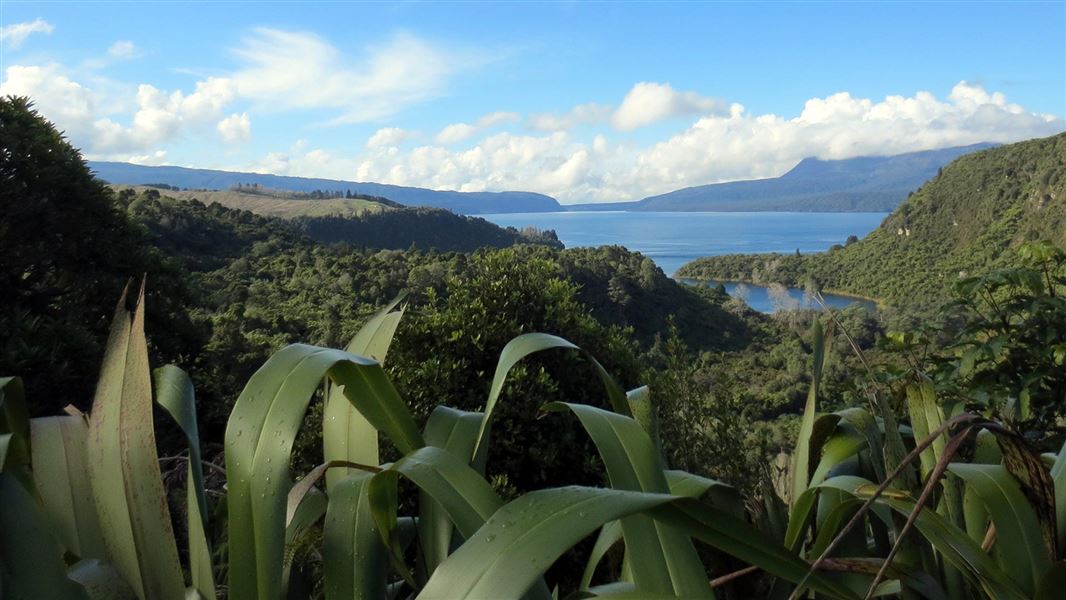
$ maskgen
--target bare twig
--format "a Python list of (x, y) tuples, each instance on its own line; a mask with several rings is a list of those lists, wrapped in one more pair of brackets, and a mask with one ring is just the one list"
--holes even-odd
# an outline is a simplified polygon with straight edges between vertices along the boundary
[(814, 296), (815, 300), (822, 306), (823, 310), (827, 313), (834, 324), (839, 329), (866, 370), (869, 377), (876, 387), (877, 383), (873, 376), (873, 372), (871, 367), (862, 351), (843, 325), (836, 316), (835, 312), (826, 304), (820, 292), (816, 292)]
[(997, 538), (997, 532), (994, 523), (991, 523), (986, 531), (986, 534), (981, 544), (982, 551), (987, 552), (992, 548)]
[(760, 570), (760, 567), (753, 565), (727, 574), (714, 579), (710, 581), (711, 588), (716, 588), (731, 582), (739, 578)]
[(900, 548), (905, 537), (912, 528), (925, 504), (946, 470), (953, 457), (975, 426), (971, 425), (950, 439), (944, 450), (943, 454), (930, 474), (927, 482), (904, 526), (880, 569), (875, 576), (864, 599), (870, 600), (873, 596), (877, 586), (883, 578), (894, 557)]
[(861, 522), (874, 503), (897, 477), (903, 472), (904, 468), (912, 462), (942, 434), (954, 426), (965, 423), (970, 424), (983, 418), (978, 415), (969, 413), (962, 413), (945, 421), (917, 445), (893, 470), (866, 501), (826, 548), (818, 559), (814, 561), (807, 573), (790, 596), (788, 600), (797, 600), (804, 586), (809, 578), (837, 547), (848, 533)]

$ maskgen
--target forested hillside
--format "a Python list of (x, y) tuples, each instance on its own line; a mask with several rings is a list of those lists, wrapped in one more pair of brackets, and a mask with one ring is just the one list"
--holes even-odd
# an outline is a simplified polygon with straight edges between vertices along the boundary
[(776, 282), (803, 286), (812, 281), (817, 287), (877, 298), (891, 304), (935, 306), (946, 298), (953, 284), (963, 277), (1010, 265), (1015, 258), (1011, 250), (1027, 241), (1044, 240), (1061, 246), (1066, 243), (1066, 134), (976, 152), (958, 159), (913, 194), (866, 238), (817, 255), (739, 255), (703, 258), (683, 266), (679, 273), (681, 277)]
[[(168, 225), (185, 223), (193, 215), (201, 215), (206, 207), (229, 205), (248, 208), (239, 210), (229, 209), (233, 214), (248, 213), (266, 217), (275, 229), (299, 232), (318, 242), (348, 244), (356, 248), (373, 249), (402, 249), (415, 248), (440, 251), (471, 251), (483, 247), (501, 248), (522, 243), (543, 244), (559, 248), (563, 247), (552, 230), (503, 228), (481, 218), (459, 215), (443, 209), (398, 207), (383, 199), (372, 202), (356, 199), (289, 200), (265, 195), (262, 202), (247, 201), (246, 194), (199, 192), (177, 192), (149, 187), (119, 187), (118, 197), (126, 200), (141, 199), (137, 208), (144, 208), (144, 201), (155, 201), (153, 210), (170, 213), (165, 221)], [(204, 232), (192, 230), (188, 232), (194, 239)], [(224, 196), (224, 203), (214, 202), (220, 194)], [(369, 205), (360, 207), (352, 202), (363, 202)], [(212, 223), (197, 223), (210, 229)], [(179, 200), (172, 196), (184, 196), (188, 200)], [(290, 206), (302, 203), (310, 208)], [(270, 217), (280, 213), (284, 219)], [(212, 215), (220, 214), (212, 207)], [(250, 195), (254, 201), (260, 196)]]
[(443, 251), (471, 251), (484, 247), (500, 248), (523, 243), (542, 244), (558, 248), (564, 247), (552, 230), (542, 231), (532, 228), (517, 229), (512, 227), (501, 227), (482, 218), (457, 214), (445, 209), (420, 207), (394, 209), (378, 212), (366, 212), (351, 216), (319, 216), (299, 217), (293, 220), (294, 226), (315, 240), (327, 243), (342, 242), (357, 247), (395, 249), (419, 248)]

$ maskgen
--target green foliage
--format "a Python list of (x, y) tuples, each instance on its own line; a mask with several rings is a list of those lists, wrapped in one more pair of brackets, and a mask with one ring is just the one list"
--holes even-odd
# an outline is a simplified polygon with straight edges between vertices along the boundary
[(91, 176), (82, 158), (54, 126), (38, 115), (27, 98), (0, 97), (0, 189), (0, 256), (4, 256), (0, 277), (0, 326), (5, 334), (0, 346), (0, 371), (24, 373), (27, 385), (58, 391), (36, 400), (30, 408), (36, 414), (52, 414), (73, 400), (86, 407), (106, 335), (110, 305), (100, 299), (117, 297), (130, 276), (151, 272), (154, 290), (148, 299), (154, 310), (153, 327), (161, 332), (156, 341), (178, 353), (188, 348), (195, 338), (190, 321), (175, 307), (188, 299), (187, 291), (177, 272), (161, 255), (143, 247), (143, 239), (136, 227), (125, 218), (108, 189)]
[[(390, 372), (418, 418), (425, 419), (445, 396), (453, 407), (469, 411), (483, 407), (497, 355), (514, 336), (534, 331), (563, 334), (593, 355), (603, 358), (606, 369), (632, 387), (640, 371), (636, 347), (621, 328), (605, 326), (592, 317), (577, 299), (577, 286), (557, 276), (557, 264), (549, 259), (526, 256), (523, 249), (476, 253), (466, 264), (463, 273), (447, 277), (440, 292), (428, 287), (424, 304), (411, 310), (411, 317), (402, 322), (390, 355)], [(521, 492), (563, 482), (592, 482), (598, 479), (598, 467), (589, 457), (589, 447), (576, 425), (553, 418), (530, 420), (544, 402), (563, 400), (603, 405), (603, 393), (591, 362), (563, 368), (569, 360), (563, 355), (547, 354), (535, 357), (511, 372), (503, 393), (507, 400), (497, 410), (494, 434), (509, 443), (492, 445), (491, 474), (502, 474)], [(540, 449), (537, 456), (524, 451), (532, 446)], [(581, 455), (581, 460), (566, 459)]]
[[(230, 598), (277, 598), (321, 590), (325, 597), (384, 596), (389, 588), (402, 597), (497, 598), (550, 597), (543, 575), (583, 537), (603, 528), (583, 584), (593, 596), (616, 590), (673, 597), (715, 597), (735, 577), (727, 570), (714, 584), (696, 542), (765, 572), (772, 595), (813, 591), (828, 598), (855, 598), (878, 591), (940, 597), (1034, 598), (1055, 574), (1060, 523), (1066, 521), (1066, 507), (1056, 507), (1066, 448), (1049, 468), (1021, 436), (997, 422), (966, 411), (956, 415), (935, 396), (933, 383), (906, 384), (908, 429), (863, 408), (819, 413), (828, 344), (817, 321), (812, 329), (813, 373), (791, 473), (791, 509), (781, 534), (758, 512), (753, 527), (728, 486), (685, 472), (667, 470), (660, 438), (678, 430), (656, 427), (658, 409), (643, 388), (629, 392), (627, 402), (600, 402), (623, 412), (572, 402), (524, 407), (527, 420), (543, 410), (573, 414), (601, 460), (610, 487), (543, 487), (505, 503), (488, 483), (477, 446), (488, 442), (486, 415), (438, 408), (422, 434), (408, 407), (378, 362), (342, 351), (296, 344), (279, 351), (251, 378), (230, 416), (226, 437), (228, 561), (220, 566)], [(19, 534), (0, 545), (0, 584), (15, 598), (117, 597), (130, 592), (150, 600), (185, 595), (176, 553), (158, 551), (174, 541), (155, 457), (143, 298), (132, 315), (119, 303), (85, 440), (68, 447), (68, 454), (87, 456), (99, 536), (104, 540), (104, 557), (81, 563), (68, 531), (64, 549), (35, 543), (52, 526), (43, 510), (70, 491), (40, 484), (40, 500), (17, 474), (45, 475), (45, 466), (8, 459), (36, 426), (27, 419), (19, 384), (4, 380), (0, 490), (6, 498), (3, 514)], [(305, 412), (325, 376), (375, 432), (353, 442), (377, 447), (379, 431), (401, 458), (381, 467), (333, 459), (293, 483), (289, 459)], [(488, 405), (498, 412), (510, 403), (503, 381), (513, 382), (538, 358), (556, 358), (586, 365), (569, 341), (533, 333), (515, 339), (500, 357)], [(208, 498), (190, 465), (186, 499), (191, 583), (203, 597), (213, 595), (209, 543), (197, 534)], [(181, 372), (169, 367), (158, 374), (159, 399), (184, 426), (190, 446), (198, 443), (191, 416), (191, 389)], [(298, 587), (292, 559), (321, 539), (324, 586)], [(605, 549), (618, 542), (627, 548), (622, 568), (604, 574), (622, 581), (592, 586)], [(400, 475), (420, 489), (418, 522), (401, 518)], [(356, 338), (387, 346), (395, 327), (381, 328), (390, 313), (386, 309)], [(323, 493), (313, 489), (329, 468), (345, 470)], [(322, 537), (302, 534), (324, 516)], [(27, 569), (22, 557), (35, 555), (45, 568)], [(616, 397), (614, 380), (606, 378), (607, 398)], [(519, 276), (504, 285), (526, 291)], [(1029, 254), (1050, 260), (1051, 254), (1035, 247)], [(41, 430), (36, 443), (57, 443)], [(871, 405), (884, 407), (876, 391)], [(418, 534), (402, 533), (409, 522)], [(408, 552), (406, 542), (425, 547)]]
[(346, 243), (355, 247), (397, 249), (413, 247), (443, 251), (472, 251), (482, 247), (506, 247), (521, 243), (543, 244), (558, 248), (562, 247), (554, 232), (520, 231), (514, 228), (502, 228), (481, 218), (458, 215), (448, 210), (433, 208), (407, 208), (378, 212), (365, 212), (358, 215), (344, 217), (334, 216), (300, 217), (293, 221), (296, 228), (315, 240), (325, 243)]
[[(715, 597), (691, 538), (760, 564), (770, 573), (796, 583), (805, 576), (805, 563), (737, 517), (737, 506), (720, 494), (724, 485), (665, 468), (653, 428), (655, 410), (644, 393), (634, 392), (620, 405), (615, 382), (600, 369), (612, 406), (647, 417), (634, 418), (582, 404), (556, 404), (575, 413), (597, 447), (613, 489), (571, 486), (534, 491), (504, 505), (483, 475), (474, 440), (488, 444), (488, 437), (470, 435), (486, 431), (487, 415), (471, 421), (480, 428), (453, 428), (445, 441), (431, 419), (424, 439), (407, 407), (378, 362), (338, 350), (295, 344), (276, 353), (248, 382), (229, 419), (226, 436), (228, 560), (225, 566), (227, 593), (235, 598), (280, 598), (301, 593), (290, 576), (286, 546), (308, 538), (292, 527), (306, 528), (323, 515), (325, 597), (386, 596), (389, 587), (404, 597), (494, 598), (551, 597), (540, 577), (564, 552), (594, 530), (620, 519), (623, 543), (640, 552), (642, 562), (629, 565), (635, 591)], [(87, 456), (92, 475), (91, 496), (105, 550), (103, 560), (65, 565), (80, 559), (73, 551), (38, 543), (49, 537), (38, 501), (14, 475), (27, 467), (35, 476), (38, 465), (7, 461), (13, 438), (23, 444), (32, 426), (21, 406), (20, 386), (5, 379), (0, 489), (6, 499), (2, 517), (22, 523), (0, 548), (0, 586), (14, 597), (101, 598), (133, 594), (147, 600), (185, 596), (185, 584), (173, 550), (174, 538), (155, 452), (143, 293), (132, 316), (120, 302), (114, 320), (85, 444), (69, 451)], [(404, 457), (390, 465), (376, 466), (337, 461), (321, 464), (294, 486), (288, 460), (307, 407), (325, 376), (340, 388), (351, 406)], [(454, 526), (459, 536), (437, 564), (420, 562), (418, 551), (412, 569), (404, 552), (397, 479), (401, 473), (425, 493), (420, 500), (428, 509), (415, 524), (420, 545), (434, 541), (442, 523)], [(191, 465), (186, 500), (190, 526), (191, 594), (211, 596), (210, 565), (197, 576), (197, 562), (210, 556), (195, 519), (207, 497)], [(160, 400), (183, 426), (190, 444), (197, 444), (188, 381), (174, 366), (159, 372)], [(521, 360), (552, 348), (577, 349), (571, 342), (548, 336), (522, 336), (511, 343), (528, 346), (509, 358), (506, 349), (496, 370), (496, 393)], [(348, 469), (350, 474), (327, 489), (327, 507), (301, 511), (317, 481), (328, 468)], [(810, 587), (835, 599), (853, 596), (834, 579), (816, 573), (808, 577)], [(43, 568), (28, 569), (23, 560), (35, 555)], [(453, 415), (465, 422), (461, 412), (438, 409), (435, 415)], [(375, 337), (379, 319), (374, 320), (364, 338)], [(713, 487), (716, 499), (695, 500)], [(71, 490), (44, 488), (50, 494), (69, 495)], [(377, 445), (376, 433), (357, 442)]]
[(688, 346), (700, 350), (733, 350), (748, 346), (754, 335), (752, 325), (726, 311), (722, 305), (728, 297), (706, 288), (695, 286), (682, 286), (664, 274), (651, 259), (617, 246), (594, 248), (575, 248), (559, 254), (558, 259), (562, 275), (579, 286), (578, 297), (600, 322), (632, 327), (636, 339), (647, 346), (668, 331), (671, 321), (677, 325), (679, 334)]
[(916, 368), (928, 373), (937, 384), (940, 392), (952, 401), (1007, 421), (1035, 438), (1056, 443), (1061, 440), (1066, 390), (1066, 255), (1049, 243), (1024, 244), (1018, 249), (1017, 267), (997, 270), (959, 281), (955, 286), (954, 299), (942, 308), (943, 323), (914, 332), (890, 332), (882, 345), (887, 352), (902, 359), (885, 364), (884, 374), (887, 381), (897, 380)]
[(1061, 247), (1066, 244), (1066, 133), (1046, 138), (1026, 141), (970, 154), (957, 159), (900, 205), (877, 229), (862, 240), (833, 252), (800, 257), (780, 255), (739, 255), (701, 258), (680, 268), (679, 276), (707, 279), (729, 279), (769, 283), (774, 282), (802, 286), (810, 280), (826, 291), (842, 291), (874, 297), (891, 305), (933, 309), (949, 297), (953, 283), (968, 276), (1011, 266), (1012, 250), (1027, 241), (1045, 240)]

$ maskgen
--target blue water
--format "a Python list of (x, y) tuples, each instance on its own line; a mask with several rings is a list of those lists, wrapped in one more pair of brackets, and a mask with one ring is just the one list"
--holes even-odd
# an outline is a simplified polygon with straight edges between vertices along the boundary
[[(672, 276), (680, 266), (698, 257), (723, 254), (776, 252), (781, 253), (807, 253), (824, 251), (834, 244), (843, 244), (849, 235), (862, 237), (879, 225), (888, 213), (680, 212), (577, 212), (521, 213), (478, 215), (501, 226), (532, 227), (555, 230), (559, 238), (567, 247), (621, 245), (652, 258), (665, 273)], [(749, 285), (748, 303), (754, 308), (768, 312), (772, 309), (766, 289)], [(851, 303), (851, 298), (833, 297), (833, 302)], [(795, 297), (802, 299), (802, 290), (790, 290)]]
[[(740, 297), (752, 309), (766, 313), (771, 313), (780, 310), (809, 309), (821, 309), (822, 305), (812, 297), (808, 296), (804, 291), (796, 288), (786, 288), (788, 297), (774, 296), (767, 287), (752, 284), (732, 282), (721, 282), (729, 296)], [(822, 301), (830, 308), (841, 309), (857, 303), (870, 310), (876, 310), (876, 303), (867, 300), (832, 294), (822, 294)], [(687, 279), (681, 279), (682, 283), (712, 287), (718, 285), (719, 281), (698, 281)]]

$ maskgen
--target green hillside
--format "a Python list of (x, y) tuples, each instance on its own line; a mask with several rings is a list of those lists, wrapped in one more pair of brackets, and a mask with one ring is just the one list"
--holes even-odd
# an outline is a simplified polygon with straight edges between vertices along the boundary
[[(285, 218), (308, 217), (348, 217), (381, 212), (395, 208), (396, 204), (363, 198), (327, 198), (315, 199), (304, 193), (265, 189), (253, 190), (247, 189), (212, 190), (193, 190), (161, 189), (161, 193), (179, 200), (198, 200), (206, 204), (217, 203), (225, 207), (240, 210), (245, 210), (261, 215)], [(132, 189), (137, 192), (152, 190), (153, 186), (115, 185), (111, 187), (117, 191)]]
[[(517, 244), (542, 244), (562, 248), (554, 232), (549, 230), (503, 228), (478, 217), (459, 215), (444, 209), (400, 206), (384, 198), (312, 198), (304, 194), (270, 190), (251, 193), (237, 190), (222, 192), (214, 191), (161, 189), (154, 186), (116, 186), (117, 197), (128, 203), (135, 203), (136, 210), (166, 213), (149, 218), (146, 225), (151, 229), (162, 225), (176, 231), (167, 233), (168, 238), (177, 239), (186, 236), (196, 239), (212, 229), (212, 223), (199, 218), (207, 209), (216, 218), (219, 210), (276, 221), (273, 226), (277, 229), (304, 235), (318, 242), (349, 244), (357, 248), (378, 249), (401, 249), (414, 248), (442, 251), (471, 251), (484, 247), (502, 248)], [(230, 245), (233, 240), (213, 239), (211, 244)], [(203, 252), (210, 256), (213, 245)]]
[(812, 282), (821, 288), (877, 298), (894, 305), (934, 305), (945, 297), (953, 282), (964, 276), (1008, 266), (1009, 250), (1028, 240), (1045, 240), (1061, 246), (1066, 242), (1066, 133), (973, 153), (956, 160), (911, 196), (866, 238), (821, 254), (806, 256), (762, 255), (738, 255), (703, 258), (683, 266), (678, 273), (681, 277), (777, 282), (802, 286)]

